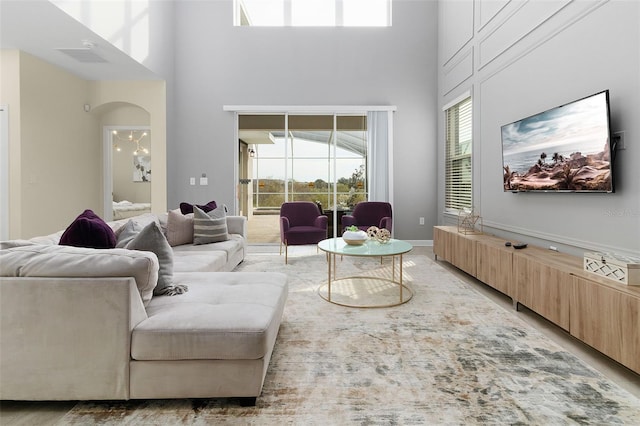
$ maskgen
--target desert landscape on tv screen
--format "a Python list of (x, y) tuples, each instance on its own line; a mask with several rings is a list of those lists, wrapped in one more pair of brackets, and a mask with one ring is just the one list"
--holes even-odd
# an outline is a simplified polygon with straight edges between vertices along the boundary
[(612, 191), (608, 117), (606, 94), (604, 92), (588, 98), (529, 117), (502, 127), (504, 191)]

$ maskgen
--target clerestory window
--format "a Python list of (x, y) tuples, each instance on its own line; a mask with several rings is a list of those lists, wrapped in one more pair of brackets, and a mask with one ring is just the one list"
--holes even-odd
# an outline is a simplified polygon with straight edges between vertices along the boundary
[(367, 26), (383, 27), (391, 25), (391, 6), (392, 0), (235, 0), (234, 11), (234, 26), (326, 26), (333, 27), (346, 26), (350, 27)]

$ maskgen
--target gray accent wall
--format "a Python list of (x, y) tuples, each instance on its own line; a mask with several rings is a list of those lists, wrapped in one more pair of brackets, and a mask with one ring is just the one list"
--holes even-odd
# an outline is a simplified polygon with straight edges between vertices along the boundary
[[(214, 199), (230, 206), (234, 205), (235, 190), (233, 157), (238, 144), (234, 137), (234, 113), (223, 111), (223, 105), (395, 105), (394, 143), (394, 230), (397, 238), (416, 240), (431, 240), (432, 226), (436, 224), (437, 132), (437, 1), (397, 1), (393, 2), (393, 26), (389, 28), (278, 28), (236, 27), (232, 25), (232, 1), (175, 1), (175, 65), (174, 104), (168, 106), (168, 117), (173, 117), (168, 129), (168, 208), (176, 208), (181, 201), (205, 202)], [(209, 186), (189, 185), (189, 177), (199, 178), (203, 173), (208, 176)], [(419, 217), (425, 217), (425, 225), (419, 225)]]
[[(546, 246), (552, 245), (579, 256), (590, 249), (640, 256), (640, 180), (637, 167), (640, 162), (640, 69), (640, 2), (619, 0), (603, 1), (559, 1), (529, 2), (468, 0), (455, 2), (440, 2), (438, 66), (439, 80), (439, 117), (443, 117), (442, 108), (468, 90), (473, 95), (473, 160), (474, 206), (483, 219), (485, 231), (508, 239)], [(502, 163), (500, 126), (606, 89), (610, 90), (612, 130), (625, 132), (626, 149), (618, 151), (615, 166), (616, 194), (541, 193), (505, 193), (502, 189)], [(444, 150), (441, 142), (438, 146), (438, 212), (440, 224), (457, 224), (457, 216), (444, 214)], [(438, 140), (444, 141), (443, 119), (439, 119)]]

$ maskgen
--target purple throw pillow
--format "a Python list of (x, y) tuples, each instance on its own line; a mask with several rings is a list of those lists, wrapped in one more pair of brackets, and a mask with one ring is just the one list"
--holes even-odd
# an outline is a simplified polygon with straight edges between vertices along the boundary
[(114, 248), (116, 245), (116, 237), (113, 229), (91, 210), (87, 209), (74, 220), (64, 232), (60, 239), (59, 245), (102, 249), (107, 248)]
[[(193, 210), (194, 205), (185, 202), (181, 202), (180, 205), (180, 209), (182, 214), (184, 215), (192, 213), (194, 213), (194, 208)], [(212, 200), (213, 201), (211, 201), (204, 205), (195, 205), (199, 208), (206, 213), (211, 211), (217, 208), (217, 206), (216, 202)]]

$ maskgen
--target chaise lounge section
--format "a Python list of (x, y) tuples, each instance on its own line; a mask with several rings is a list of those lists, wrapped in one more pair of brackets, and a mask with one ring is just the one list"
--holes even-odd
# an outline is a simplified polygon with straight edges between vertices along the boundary
[[(174, 282), (187, 286), (189, 291), (173, 296), (153, 295), (160, 268), (158, 258), (153, 252), (121, 248), (97, 249), (57, 245), (56, 241), (62, 232), (28, 241), (4, 243), (0, 255), (0, 398), (4, 400), (120, 400), (135, 399), (241, 397), (244, 403), (253, 403), (260, 394), (276, 340), (288, 292), (287, 278), (285, 274), (228, 272), (243, 260), (246, 244), (246, 218), (229, 216), (227, 220), (230, 236), (228, 241), (202, 245), (173, 247)], [(122, 226), (121, 221), (108, 223), (114, 230)]]

